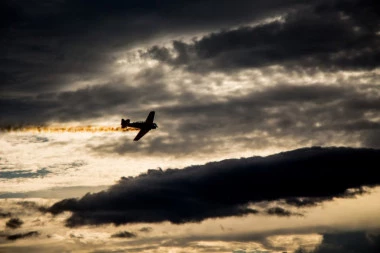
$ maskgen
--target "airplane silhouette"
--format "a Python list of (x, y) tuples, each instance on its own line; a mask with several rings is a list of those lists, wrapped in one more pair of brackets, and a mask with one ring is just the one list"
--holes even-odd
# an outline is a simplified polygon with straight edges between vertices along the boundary
[(141, 121), (135, 122), (130, 123), (130, 119), (124, 120), (123, 118), (121, 121), (121, 128), (133, 127), (134, 128), (139, 128), (140, 130), (139, 132), (134, 139), (134, 141), (138, 141), (141, 138), (152, 129), (156, 129), (158, 126), (154, 123), (153, 122), (155, 114), (155, 111), (151, 111), (145, 121)]

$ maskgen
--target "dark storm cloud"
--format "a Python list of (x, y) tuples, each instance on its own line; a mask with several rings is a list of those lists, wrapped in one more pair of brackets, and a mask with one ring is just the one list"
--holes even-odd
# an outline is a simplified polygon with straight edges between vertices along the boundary
[(0, 113), (2, 117), (0, 120), (0, 124), (5, 129), (16, 126), (39, 124), (43, 124), (49, 121), (58, 121), (63, 122), (73, 120), (97, 118), (116, 114), (120, 115), (125, 114), (127, 108), (139, 108), (136, 106), (146, 105), (159, 101), (165, 100), (170, 94), (162, 83), (155, 83), (154, 88), (158, 90), (153, 94), (147, 85), (142, 85), (138, 87), (130, 87), (118, 84), (108, 84), (92, 87), (88, 87), (74, 91), (61, 92), (55, 93), (43, 93), (37, 96), (29, 96), (22, 98), (0, 98)]
[(380, 251), (380, 234), (377, 232), (370, 232), (357, 231), (353, 232), (329, 233), (323, 234), (323, 239), (321, 243), (315, 250), (309, 251), (302, 248), (295, 251), (295, 253), (348, 253), (346, 252), (355, 253), (376, 253)]
[[(244, 66), (251, 67), (298, 60), (304, 65), (304, 57), (312, 62), (327, 60), (337, 64), (350, 64), (364, 57), (367, 67), (372, 66), (377, 59), (375, 37), (377, 11), (366, 1), (329, 1), (324, 5), (319, 1), (278, 1), (181, 1), (168, 1), (158, 4), (154, 1), (107, 1), (56, 1), (35, 3), (7, 1), (2, 3), (3, 21), (0, 29), (4, 36), (0, 43), (0, 86), (0, 126), (36, 124), (43, 124), (50, 121), (64, 121), (90, 119), (124, 113), (126, 108), (139, 108), (168, 101), (186, 101), (185, 94), (177, 98), (165, 84), (158, 81), (165, 74), (151, 69), (142, 70), (136, 77), (145, 79), (145, 86), (134, 79), (133, 87), (113, 74), (115, 61), (124, 55), (118, 54), (124, 49), (134, 45), (139, 45), (150, 38), (158, 38), (166, 34), (185, 34), (192, 31), (208, 32), (231, 27), (254, 20), (279, 14), (288, 13), (285, 24), (273, 23), (252, 28), (247, 27), (210, 34), (189, 44), (177, 40), (172, 44), (179, 57), (173, 59), (167, 48), (152, 47), (151, 56), (174, 65), (198, 66), (204, 70)], [(75, 91), (68, 91), (74, 82), (89, 80), (97, 87), (81, 88)], [(109, 79), (103, 83), (96, 78)], [(354, 25), (362, 28), (355, 32)], [(189, 124), (187, 128), (195, 126)]]
[(72, 211), (72, 215), (66, 222), (66, 226), (77, 226), (91, 224), (113, 223), (118, 224), (142, 222), (156, 222), (169, 221), (173, 223), (195, 222), (210, 218), (247, 215), (258, 211), (250, 208), (249, 204), (265, 201), (273, 201), (291, 198), (304, 198), (322, 200), (326, 198), (350, 196), (347, 189), (379, 185), (376, 169), (379, 161), (380, 151), (371, 149), (335, 148), (320, 148), (316, 147), (296, 150), (265, 157), (256, 157), (226, 160), (199, 166), (193, 166), (182, 169), (150, 170), (145, 174), (135, 177), (122, 178), (118, 183), (105, 191), (93, 194), (88, 194), (80, 199), (66, 199), (56, 203), (47, 210), (55, 215), (64, 211)]
[(198, 72), (218, 70), (225, 71), (233, 70), (237, 68), (244, 68), (259, 67), (277, 64), (288, 66), (314, 67), (340, 69), (372, 69), (379, 66), (380, 58), (380, 42), (378, 34), (380, 27), (379, 6), (369, 1), (332, 1), (325, 4), (317, 5), (312, 8), (291, 12), (283, 18), (286, 20), (253, 27), (241, 27), (237, 29), (213, 33), (191, 43), (186, 43), (179, 41), (174, 41), (171, 49), (155, 46), (148, 50), (146, 54), (155, 59), (176, 66), (185, 66), (188, 70)]
[[(116, 139), (97, 145), (89, 144), (88, 148), (100, 153), (124, 154), (128, 153), (173, 154), (191, 155), (197, 152), (202, 153), (213, 151), (217, 148), (222, 148), (219, 142), (233, 138), (235, 143), (248, 146), (263, 147), (270, 145), (270, 137), (279, 140), (288, 137), (306, 144), (310, 141), (320, 141), (315, 145), (333, 145), (328, 143), (332, 140), (341, 141), (337, 134), (346, 135), (360, 134), (359, 140), (366, 146), (376, 148), (376, 134), (380, 128), (380, 124), (367, 115), (372, 114), (377, 115), (380, 111), (379, 96), (370, 90), (376, 86), (364, 85), (356, 88), (351, 85), (341, 87), (318, 85), (300, 86), (284, 85), (268, 88), (225, 101), (193, 101), (189, 99), (180, 105), (162, 107), (157, 110), (157, 122), (160, 128), (156, 132), (165, 131), (171, 134), (167, 136), (151, 135), (146, 136), (151, 140), (144, 145), (137, 145), (131, 142), (129, 137)], [(256, 137), (246, 136), (255, 131), (269, 134)], [(172, 123), (174, 119), (178, 123)]]
[(24, 222), (21, 219), (17, 218), (12, 218), (6, 222), (6, 227), (13, 229), (15, 229), (21, 227)]
[(34, 93), (42, 91), (54, 91), (75, 81), (84, 80), (90, 80), (95, 77), (107, 74), (111, 68), (116, 56), (124, 49), (132, 47), (166, 34), (184, 34), (197, 31), (212, 30), (233, 26), (250, 21), (281, 13), (291, 8), (299, 8), (305, 5), (317, 1), (305, 1), (301, 4), (294, 0), (282, 1), (249, 1), (245, 0), (220, 2), (215, 0), (201, 1), (167, 1), (159, 2), (150, 0), (144, 1), (89, 1), (85, 0), (47, 1), (40, 2), (16, 1), (7, 0), (1, 2), (1, 20), (0, 33), (3, 38), (0, 43), (0, 89), (2, 93)]

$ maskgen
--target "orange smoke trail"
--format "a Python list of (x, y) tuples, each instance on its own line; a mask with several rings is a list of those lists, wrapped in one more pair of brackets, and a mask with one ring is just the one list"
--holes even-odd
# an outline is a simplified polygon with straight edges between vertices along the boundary
[(5, 132), (18, 132), (41, 133), (75, 133), (88, 132), (92, 133), (101, 132), (117, 132), (136, 131), (140, 129), (132, 128), (111, 127), (109, 126), (24, 126), (22, 127), (13, 127), (1, 128), (0, 131)]

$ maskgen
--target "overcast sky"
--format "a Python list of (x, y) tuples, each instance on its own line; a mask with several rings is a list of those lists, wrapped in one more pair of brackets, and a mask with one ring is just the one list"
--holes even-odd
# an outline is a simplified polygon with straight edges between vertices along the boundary
[[(163, 1), (48, 0), (44, 1), (4, 0), (0, 5), (0, 252), (55, 252), (59, 251), (108, 252), (295, 252), (376, 252), (380, 247), (380, 204), (380, 179), (377, 175), (380, 153), (380, 5), (370, 0), (307, 0)], [(122, 118), (140, 122), (154, 109), (157, 127), (137, 142), (132, 142), (137, 131), (38, 132), (25, 130), (43, 126), (47, 129), (77, 127), (119, 127)]]

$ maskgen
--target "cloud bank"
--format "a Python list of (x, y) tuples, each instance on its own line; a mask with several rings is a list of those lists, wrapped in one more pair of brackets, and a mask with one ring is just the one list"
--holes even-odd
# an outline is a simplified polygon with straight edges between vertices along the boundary
[(243, 68), (261, 67), (276, 64), (281, 64), (291, 67), (316, 67), (324, 69), (372, 69), (378, 67), (380, 53), (378, 33), (379, 29), (378, 10), (371, 1), (335, 1), (327, 3), (317, 4), (311, 7), (289, 12), (279, 21), (252, 27), (246, 26), (235, 29), (213, 33), (191, 43), (187, 43), (180, 41), (174, 41), (171, 48), (155, 46), (147, 51), (147, 55), (155, 59), (174, 66), (185, 66), (188, 70), (197, 72), (218, 71), (228, 71)]
[[(249, 205), (264, 201), (274, 201), (292, 199), (286, 204), (298, 206), (304, 201), (314, 204), (337, 197), (349, 197), (363, 193), (363, 186), (375, 186), (380, 184), (380, 180), (377, 176), (377, 166), (380, 155), (380, 150), (370, 149), (340, 148), (335, 147), (329, 148), (314, 147), (300, 149), (264, 157), (255, 157), (227, 160), (196, 166), (191, 166), (183, 169), (151, 170), (136, 177), (121, 178), (119, 182), (105, 191), (92, 194), (88, 193), (80, 199), (65, 199), (56, 203), (47, 209), (51, 213), (56, 214), (66, 211), (72, 211), (72, 216), (66, 220), (66, 225), (70, 227), (91, 224), (100, 224), (109, 223), (120, 224), (142, 222), (158, 222), (169, 221), (173, 223), (197, 222), (210, 218), (246, 215), (259, 212)], [(290, 215), (286, 210), (280, 208), (269, 209), (269, 214), (279, 213), (283, 216)]]
[(330, 233), (323, 234), (323, 239), (320, 245), (315, 249), (311, 251), (306, 250), (302, 248), (295, 251), (295, 253), (328, 253), (332, 252), (337, 253), (348, 253), (346, 252), (355, 253), (374, 253), (379, 252), (380, 248), (380, 236), (379, 232), (354, 231), (352, 232)]

